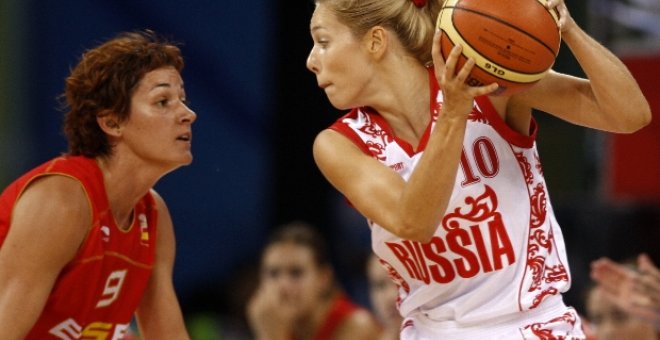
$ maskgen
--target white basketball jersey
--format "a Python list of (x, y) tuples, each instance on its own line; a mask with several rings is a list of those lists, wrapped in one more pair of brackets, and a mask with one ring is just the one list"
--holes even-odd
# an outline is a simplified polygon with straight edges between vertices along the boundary
[[(420, 311), (434, 320), (451, 320), (463, 324), (472, 324), (497, 317), (539, 308), (550, 296), (555, 300), (571, 286), (563, 237), (553, 212), (535, 143), (537, 124), (533, 119), (528, 137), (510, 129), (497, 113), (488, 99), (483, 97), (477, 99), (468, 120), (460, 163), (449, 205), (431, 241), (425, 244), (400, 238), (369, 220), (372, 232), (372, 248), (399, 287), (399, 310), (404, 317)], [(369, 154), (408, 180), (421, 156), (440, 109), (432, 104), (431, 113), (433, 117), (416, 153), (409, 144), (395, 137), (385, 119), (376, 112), (368, 108), (355, 109), (335, 122), (331, 128), (345, 135)], [(442, 96), (432, 75), (431, 93), (441, 107)]]

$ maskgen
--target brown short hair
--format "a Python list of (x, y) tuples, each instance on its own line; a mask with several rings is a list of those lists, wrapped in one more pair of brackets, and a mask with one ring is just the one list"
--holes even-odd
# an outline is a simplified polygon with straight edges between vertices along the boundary
[(158, 36), (151, 30), (141, 32), (124, 32), (94, 48), (83, 53), (79, 62), (71, 71), (65, 82), (65, 90), (61, 97), (65, 100), (64, 107), (69, 111), (65, 114), (64, 131), (68, 141), (68, 147), (70, 155), (82, 155), (90, 157), (111, 155), (112, 148), (106, 134), (100, 129), (96, 117), (114, 113), (120, 122), (128, 119), (132, 95), (138, 83), (146, 73), (162, 67), (171, 66), (181, 73), (184, 65), (183, 57), (177, 45)]

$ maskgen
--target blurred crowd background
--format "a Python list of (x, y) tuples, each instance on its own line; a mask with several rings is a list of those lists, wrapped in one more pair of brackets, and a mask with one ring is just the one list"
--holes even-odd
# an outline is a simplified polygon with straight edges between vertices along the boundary
[[(245, 302), (257, 282), (259, 253), (270, 230), (295, 219), (316, 225), (331, 244), (334, 265), (342, 285), (355, 300), (368, 306), (367, 287), (364, 274), (366, 256), (370, 251), (369, 230), (365, 222), (323, 178), (314, 165), (310, 149), (315, 134), (340, 116), (317, 87), (314, 75), (305, 69), (305, 60), (312, 44), (308, 29), (313, 1), (284, 1), (64, 0), (60, 1), (4, 0), (0, 1), (0, 187), (4, 187), (19, 174), (67, 150), (61, 130), (63, 113), (58, 98), (69, 70), (84, 50), (122, 31), (151, 29), (180, 43), (186, 62), (183, 75), (191, 108), (199, 115), (193, 129), (194, 163), (163, 178), (156, 188), (169, 204), (177, 234), (177, 259), (174, 279), (181, 303), (193, 334), (242, 334)], [(609, 135), (573, 126), (539, 112), (535, 116), (540, 126), (538, 141), (540, 153), (558, 219), (564, 231), (574, 283), (565, 300), (583, 311), (583, 292), (588, 282), (589, 262), (604, 255), (622, 261), (642, 252), (649, 253), (656, 263), (660, 263), (660, 49), (660, 2), (656, 0), (565, 0), (577, 22), (625, 61), (639, 82), (654, 111), (654, 122), (635, 135)], [(554, 68), (565, 73), (583, 75), (564, 45)]]

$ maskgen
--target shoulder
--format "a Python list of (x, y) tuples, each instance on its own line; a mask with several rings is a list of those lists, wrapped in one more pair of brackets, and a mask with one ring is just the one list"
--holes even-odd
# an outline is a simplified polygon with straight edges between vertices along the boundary
[(71, 176), (55, 174), (48, 174), (33, 178), (25, 187), (18, 199), (20, 201), (27, 201), (29, 204), (42, 203), (52, 206), (52, 202), (57, 202), (56, 207), (61, 210), (79, 210), (90, 211), (90, 204), (88, 194), (85, 188), (80, 180)]
[[(28, 248), (39, 249), (38, 257), (58, 268), (71, 259), (78, 250), (89, 231), (93, 220), (90, 200), (82, 185), (78, 180), (68, 176), (58, 175), (47, 175), (34, 178), (26, 187), (17, 199), (12, 212), (10, 231), (7, 241), (30, 246)], [(57, 242), (57, 247), (52, 245)]]
[(367, 310), (359, 306), (343, 319), (343, 321), (336, 330), (334, 338), (337, 339), (377, 339), (378, 335), (380, 334), (381, 330), (374, 316)]
[[(44, 175), (35, 178), (28, 184), (18, 198), (15, 206), (14, 217), (23, 216), (35, 222), (42, 220), (53, 226), (70, 229), (74, 232), (82, 232), (86, 234), (92, 223), (93, 216), (92, 207), (92, 201), (80, 180), (66, 175)], [(22, 212), (28, 215), (16, 215)]]
[(168, 208), (166, 203), (162, 196), (155, 190), (152, 188), (146, 196), (150, 196), (154, 206), (157, 212), (158, 228), (161, 234), (166, 233), (171, 233), (173, 228), (171, 215)]
[(167, 210), (167, 205), (165, 201), (162, 197), (156, 190), (152, 188), (150, 190), (148, 194), (153, 198), (155, 204), (159, 211), (163, 210)]
[(315, 138), (313, 145), (314, 156), (328, 154), (332, 157), (336, 156), (339, 153), (343, 153), (352, 150), (361, 153), (366, 153), (366, 148), (362, 146), (364, 143), (353, 133), (349, 134), (329, 128), (322, 131)]

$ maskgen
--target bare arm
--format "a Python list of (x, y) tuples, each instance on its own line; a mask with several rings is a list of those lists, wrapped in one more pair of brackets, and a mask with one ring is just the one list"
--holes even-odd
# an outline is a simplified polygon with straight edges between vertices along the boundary
[(530, 90), (512, 98), (511, 100), (554, 115), (569, 122), (579, 125), (612, 132), (627, 133), (633, 132), (647, 125), (651, 119), (651, 113), (649, 105), (635, 80), (626, 67), (615, 55), (592, 38), (579, 27), (571, 17), (563, 1), (555, 0), (562, 19), (562, 38), (576, 58), (588, 79), (584, 79), (558, 73), (552, 71)]
[(468, 113), (472, 110), (474, 97), (492, 92), (497, 88), (495, 84), (482, 87), (469, 87), (464, 82), (474, 64), (471, 58), (461, 70), (456, 70), (456, 63), (461, 51), (460, 46), (452, 50), (445, 66), (439, 53), (439, 34), (436, 34), (433, 47), (433, 55), (438, 81), (443, 89), (444, 101), (440, 114), (423, 155), (410, 178), (407, 182), (390, 169), (363, 153), (346, 138), (333, 131), (327, 130), (320, 133), (315, 140), (313, 151), (316, 163), (326, 178), (365, 216), (401, 238), (426, 242), (432, 237), (447, 207), (453, 187), (458, 167), (467, 120)]
[(37, 180), (29, 186), (18, 200), (13, 211), (11, 225), (6, 239), (0, 250), (0, 339), (21, 339), (25, 337), (36, 321), (45, 305), (57, 277), (64, 266), (73, 259), (84, 239), (91, 224), (91, 211), (85, 194), (79, 182), (66, 176), (48, 176)]
[(173, 268), (175, 256), (175, 239), (171, 217), (164, 201), (156, 192), (152, 191), (156, 200), (159, 213), (158, 218), (157, 252), (155, 265), (151, 277), (144, 295), (136, 313), (140, 332), (144, 339), (189, 339), (182, 314), (172, 281)]

